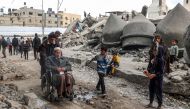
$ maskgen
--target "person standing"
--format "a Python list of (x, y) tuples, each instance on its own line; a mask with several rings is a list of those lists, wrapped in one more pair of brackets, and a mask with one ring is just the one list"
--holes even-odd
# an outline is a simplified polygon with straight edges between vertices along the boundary
[(106, 95), (106, 91), (105, 87), (104, 78), (106, 76), (109, 63), (109, 59), (107, 55), (107, 48), (102, 47), (101, 49), (101, 53), (100, 54), (96, 56), (88, 62), (85, 64), (88, 64), (92, 62), (93, 61), (97, 61), (97, 71), (99, 78), (99, 80), (96, 86), (96, 90), (99, 91), (100, 91), (100, 86), (101, 88), (101, 93), (102, 95)]
[(1, 42), (2, 47), (2, 51), (3, 57), (1, 58), (6, 58), (6, 49), (8, 45), (7, 41), (3, 38), (5, 37), (2, 37)]
[(19, 50), (21, 54), (21, 59), (23, 55), (23, 50), (24, 38), (22, 35), (19, 41)]
[(37, 59), (39, 46), (41, 45), (41, 40), (38, 36), (36, 32), (35, 34), (35, 38), (33, 39), (33, 43), (34, 57), (35, 61)]
[(23, 48), (25, 60), (28, 60), (28, 53), (30, 48), (29, 41), (27, 39), (25, 42), (24, 40)]
[(12, 55), (12, 43), (9, 37), (7, 37), (8, 48), (9, 50), (9, 55)]
[(55, 36), (56, 44), (59, 45), (59, 47), (63, 48), (61, 46), (62, 46), (61, 41), (59, 37), (60, 37), (61, 33), (60, 31), (55, 31)]
[(173, 62), (177, 61), (178, 53), (178, 44), (177, 46), (178, 41), (176, 40), (172, 40), (171, 44), (172, 42), (172, 45), (170, 51), (170, 61), (172, 65), (173, 63)]
[(14, 56), (16, 54), (17, 56), (18, 52), (18, 48), (19, 44), (18, 37), (17, 39), (15, 34), (14, 37), (12, 40), (13, 52)]
[(150, 103), (145, 107), (148, 108), (153, 107), (154, 96), (156, 95), (158, 101), (158, 105), (157, 109), (161, 109), (163, 101), (163, 96), (162, 92), (163, 88), (162, 90), (163, 81), (164, 67), (165, 63), (164, 58), (164, 49), (162, 45), (160, 45), (162, 42), (161, 36), (157, 35), (155, 37), (155, 41), (151, 48), (149, 52), (150, 58), (149, 64), (147, 69), (148, 70), (144, 71), (144, 74), (150, 79), (149, 86), (149, 95), (150, 99), (149, 97)]
[(48, 36), (48, 41), (46, 49), (46, 53), (47, 57), (50, 56), (52, 56), (54, 52), (53, 52), (55, 47), (59, 47), (58, 43), (56, 42), (57, 40), (56, 39), (57, 37), (54, 32), (51, 32)]
[(46, 71), (45, 61), (47, 57), (46, 54), (46, 50), (47, 44), (48, 42), (47, 37), (43, 37), (42, 42), (42, 44), (40, 46), (38, 51), (39, 51), (40, 55), (40, 59), (39, 63), (40, 61), (41, 71), (41, 76), (40, 79)]

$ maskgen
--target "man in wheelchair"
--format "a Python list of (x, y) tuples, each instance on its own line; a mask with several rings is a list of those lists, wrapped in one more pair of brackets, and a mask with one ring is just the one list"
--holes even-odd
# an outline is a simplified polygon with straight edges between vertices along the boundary
[(71, 71), (71, 65), (67, 59), (61, 56), (62, 52), (60, 47), (56, 47), (55, 49), (54, 47), (54, 55), (48, 57), (46, 61), (46, 67), (47, 73), (49, 73), (52, 75), (49, 77), (53, 78), (51, 79), (52, 84), (50, 85), (53, 85), (57, 90), (58, 99), (62, 99), (64, 97), (71, 97), (70, 100), (74, 99), (73, 98), (73, 89), (74, 79), (72, 75), (73, 74), (68, 73), (68, 71)]

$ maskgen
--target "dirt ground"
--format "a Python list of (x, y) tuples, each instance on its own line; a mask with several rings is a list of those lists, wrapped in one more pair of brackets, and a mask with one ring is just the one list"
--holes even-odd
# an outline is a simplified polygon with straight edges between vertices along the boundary
[[(32, 51), (29, 54), (29, 60), (25, 60), (22, 58), (20, 58), (20, 55), (8, 56), (7, 59), (2, 59), (14, 64), (17, 69), (27, 75), (27, 78), (23, 80), (17, 80), (7, 81), (4, 83), (13, 83), (17, 85), (19, 90), (21, 90), (27, 92), (33, 92), (37, 94), (39, 98), (40, 98), (45, 101), (48, 102), (48, 109), (144, 109), (144, 104), (142, 104), (138, 101), (133, 100), (130, 98), (121, 96), (120, 92), (118, 92), (117, 86), (108, 81), (114, 81), (114, 78), (109, 78), (109, 80), (106, 80), (106, 87), (108, 96), (104, 98), (100, 97), (102, 96), (96, 95), (93, 99), (93, 103), (89, 104), (84, 101), (80, 100), (76, 98), (71, 102), (67, 100), (62, 101), (64, 102), (56, 103), (50, 103), (44, 99), (43, 99), (40, 86), (40, 66), (38, 62), (39, 61), (34, 60)], [(76, 84), (74, 87), (76, 92), (80, 89), (84, 89), (88, 92), (94, 92), (95, 86), (97, 82), (98, 78), (96, 72), (91, 69), (77, 65), (73, 64), (73, 72), (72, 72), (75, 78)], [(90, 72), (92, 73), (87, 73)]]

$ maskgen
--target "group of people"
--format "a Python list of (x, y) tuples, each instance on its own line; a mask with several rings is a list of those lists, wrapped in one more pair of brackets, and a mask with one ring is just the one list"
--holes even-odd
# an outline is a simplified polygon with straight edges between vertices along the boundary
[(40, 56), (41, 74), (41, 79), (43, 79), (43, 76), (45, 73), (52, 72), (53, 83), (57, 90), (58, 98), (61, 99), (66, 96), (65, 93), (72, 93), (72, 87), (74, 79), (72, 75), (67, 71), (71, 71), (71, 65), (67, 59), (62, 56), (61, 44), (59, 38), (59, 36), (62, 34), (58, 31), (54, 32), (52, 32), (47, 36), (49, 37), (44, 37), (42, 40), (42, 42), (39, 47), (37, 51), (39, 51)]
[[(148, 66), (144, 73), (150, 80), (149, 87), (149, 97), (150, 102), (146, 107), (148, 108), (153, 107), (154, 96), (156, 95), (156, 96), (158, 100), (158, 105), (157, 109), (161, 109), (163, 102), (162, 86), (163, 82), (163, 77), (164, 73), (168, 73), (171, 71), (169, 65), (170, 67), (170, 63), (172, 63), (178, 60), (178, 47), (177, 45), (178, 41), (174, 39), (171, 42), (172, 45), (170, 49), (165, 45), (163, 40), (162, 39), (161, 35), (155, 34), (155, 37), (152, 45), (149, 52), (150, 57)], [(112, 69), (111, 71), (113, 72), (113, 68), (119, 66), (119, 61), (118, 53), (114, 53), (111, 62), (107, 54), (107, 48), (103, 47), (102, 46), (100, 54), (94, 57), (91, 61), (87, 62), (88, 65), (91, 62), (96, 60), (97, 62), (97, 70), (99, 78), (99, 80), (96, 86), (96, 90), (101, 92), (104, 96), (106, 93), (105, 85), (104, 81), (104, 77), (109, 74), (110, 70), (111, 67)]]
[[(28, 60), (28, 52), (32, 50), (33, 47), (34, 51), (39, 48), (39, 47), (41, 43), (41, 41), (37, 34), (35, 34), (35, 38), (34, 39), (30, 38), (26, 38), (22, 36), (19, 39), (15, 34), (13, 38), (14, 39), (10, 39), (10, 37), (7, 37), (5, 40), (5, 38), (1, 36), (1, 40), (0, 43), (1, 41), (0, 45), (2, 46), (2, 51), (3, 57), (1, 58), (5, 58), (7, 57), (6, 52), (6, 50), (7, 48), (10, 56), (14, 55), (18, 55), (20, 53), (21, 58), (22, 58), (24, 54), (25, 60)], [(36, 60), (37, 54), (37, 52), (34, 52), (34, 56)]]
[[(25, 41), (23, 37), (21, 37), (20, 41), (15, 37), (14, 37), (11, 42), (9, 38), (7, 38), (7, 42), (3, 37), (1, 38), (0, 38), (3, 51), (4, 58), (6, 58), (6, 54), (5, 51), (6, 47), (11, 45), (13, 48), (14, 54), (18, 54), (18, 48), (23, 49), (25, 56), (26, 54), (25, 59), (28, 59), (28, 51), (32, 44), (32, 46), (34, 50), (34, 57), (36, 60), (39, 52), (40, 58), (39, 62), (40, 62), (41, 67), (41, 78), (45, 73), (49, 72), (53, 72), (53, 77), (54, 83), (56, 86), (58, 90), (58, 95), (61, 99), (64, 95), (64, 91), (65, 92), (67, 88), (71, 88), (71, 82), (73, 78), (69, 73), (66, 72), (71, 71), (71, 65), (67, 59), (63, 57), (62, 56), (62, 52), (59, 37), (61, 33), (58, 31), (49, 34), (48, 37), (43, 37), (42, 42), (36, 33), (35, 36), (34, 40), (26, 40)], [(159, 35), (155, 34), (155, 37), (152, 45), (149, 52), (150, 57), (148, 66), (144, 73), (150, 80), (149, 87), (149, 91), (150, 103), (146, 106), (151, 108), (153, 103), (155, 94), (158, 100), (158, 105), (157, 109), (161, 109), (163, 101), (162, 88), (163, 81), (163, 77), (164, 73), (166, 73), (170, 72), (169, 64), (174, 62), (178, 60), (177, 58), (178, 56), (178, 48), (177, 43), (179, 42), (175, 39), (171, 41), (172, 45), (169, 51), (168, 47), (163, 43), (162, 37)], [(105, 87), (104, 78), (107, 75), (114, 74), (114, 69), (119, 66), (119, 59), (118, 52), (114, 52), (113, 55), (112, 59), (109, 58), (107, 54), (107, 48), (102, 46), (100, 54), (94, 57), (91, 61), (87, 62), (87, 64), (88, 64), (93, 61), (97, 61), (97, 70), (99, 78), (99, 80), (96, 86), (96, 90), (101, 92), (101, 94), (106, 95), (106, 91)], [(12, 49), (10, 53), (12, 56)], [(22, 58), (22, 54), (21, 52), (21, 56)]]

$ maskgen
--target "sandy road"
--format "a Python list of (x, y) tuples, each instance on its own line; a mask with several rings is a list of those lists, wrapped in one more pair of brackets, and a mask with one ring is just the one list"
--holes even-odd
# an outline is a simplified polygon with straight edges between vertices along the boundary
[[(59, 103), (49, 103), (48, 105), (49, 109), (144, 109), (144, 104), (142, 104), (138, 101), (129, 97), (122, 97), (120, 89), (120, 85), (124, 84), (125, 80), (123, 80), (116, 78), (106, 78), (106, 88), (108, 93), (108, 97), (104, 98), (94, 95), (97, 96), (93, 100), (94, 103), (90, 105), (87, 104), (83, 101), (76, 99), (75, 98), (73, 102), (69, 102), (68, 100), (64, 100), (63, 102)], [(9, 83), (13, 83), (17, 85), (19, 89), (19, 90), (28, 91), (36, 93), (39, 97), (40, 98), (44, 100), (42, 97), (40, 85), (40, 78), (39, 80), (40, 74), (40, 68), (39, 63), (35, 60), (33, 59), (32, 52), (31, 52), (28, 60), (21, 59), (19, 55), (15, 56), (8, 56), (7, 61), (11, 63), (15, 64), (18, 70), (26, 74), (28, 79), (20, 80), (9, 81)], [(88, 92), (93, 92), (98, 79), (96, 72), (94, 70), (78, 65), (73, 64), (73, 72), (72, 72), (74, 76), (76, 81), (76, 85), (74, 86), (76, 93), (81, 88)], [(133, 93), (130, 94), (133, 95)]]

